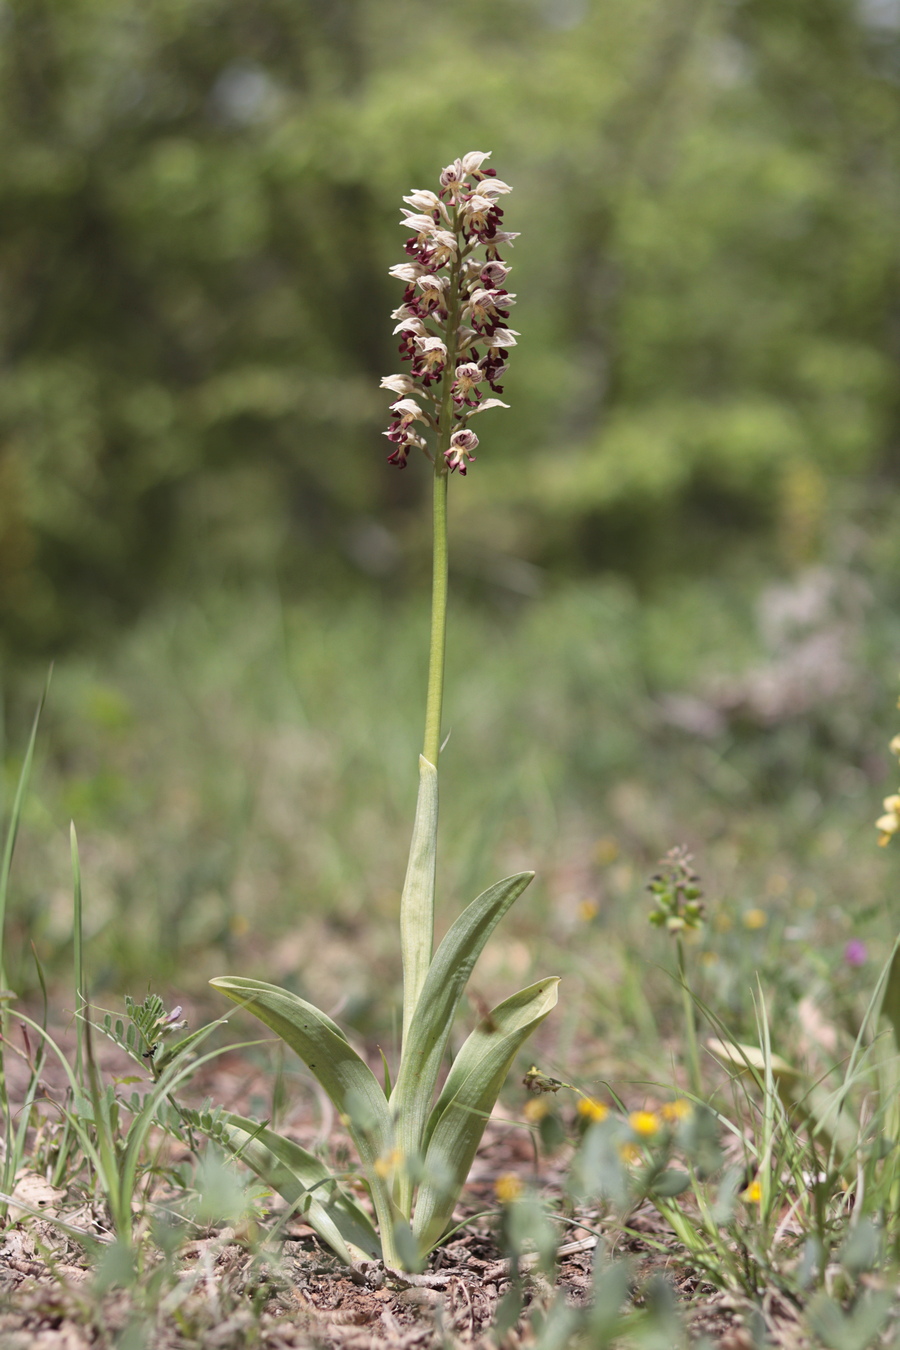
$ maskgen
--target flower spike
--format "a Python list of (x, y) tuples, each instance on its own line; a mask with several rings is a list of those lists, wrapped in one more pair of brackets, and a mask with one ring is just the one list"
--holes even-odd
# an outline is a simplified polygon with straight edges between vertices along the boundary
[[(485, 398), (485, 385), (494, 395), (504, 392), (499, 380), (507, 369), (508, 349), (516, 345), (517, 332), (507, 327), (516, 297), (505, 290), (510, 269), (498, 252), (518, 236), (502, 230), (503, 212), (498, 202), (512, 190), (485, 165), (491, 153), (472, 150), (443, 168), (438, 192), (417, 188), (404, 197), (400, 224), (411, 233), (404, 245), (408, 260), (390, 267), (389, 274), (405, 286), (402, 302), (393, 312), (401, 357), (410, 373), (386, 376), (380, 385), (399, 397), (391, 406), (393, 421), (385, 434), (393, 444), (388, 462), (404, 468), (411, 450), (420, 448), (439, 473), (466, 473), (479, 439), (466, 425), (475, 413), (507, 405), (497, 398)], [(436, 445), (430, 449), (422, 429), (436, 434)]]

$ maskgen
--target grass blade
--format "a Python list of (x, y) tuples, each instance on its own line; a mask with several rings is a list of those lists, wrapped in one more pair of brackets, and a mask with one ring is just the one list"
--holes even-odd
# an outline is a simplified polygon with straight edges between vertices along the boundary
[(28, 744), (19, 776), (0, 866), (0, 986), (6, 988), (5, 933), (5, 922), (10, 872), (25, 797), (32, 767), (38, 727), (49, 689), (52, 667), (51, 667), (34, 716)]
[(80, 1084), (83, 1077), (83, 1016), (86, 1006), (83, 951), (82, 882), (77, 837), (74, 822), (70, 822), (70, 844), (73, 878), (73, 895), (74, 899), (73, 930), (75, 991), (76, 1045), (76, 1061), (75, 1072)]

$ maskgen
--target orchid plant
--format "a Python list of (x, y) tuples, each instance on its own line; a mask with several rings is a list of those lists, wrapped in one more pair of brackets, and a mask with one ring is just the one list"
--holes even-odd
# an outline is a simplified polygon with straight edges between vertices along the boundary
[(403, 468), (412, 450), (422, 450), (433, 466), (433, 584), (430, 658), (417, 805), (408, 865), (400, 902), (400, 936), (403, 971), (402, 1046), (394, 1085), (385, 1059), (383, 1086), (334, 1021), (306, 1000), (271, 984), (239, 977), (220, 977), (211, 983), (274, 1030), (301, 1058), (330, 1097), (357, 1150), (376, 1223), (346, 1182), (354, 1179), (331, 1173), (321, 1160), (264, 1125), (232, 1114), (217, 1117), (217, 1137), (291, 1204), (346, 1263), (381, 1257), (390, 1268), (416, 1269), (446, 1234), (486, 1123), (518, 1050), (556, 1004), (558, 979), (546, 978), (507, 998), (483, 1017), (461, 1048), (439, 1090), (438, 1084), (453, 1022), (473, 965), (498, 923), (534, 876), (526, 871), (491, 885), (461, 913), (434, 951), (435, 874), (448, 581), (447, 502), (449, 476), (465, 475), (479, 441), (469, 421), (492, 407), (507, 407), (499, 398), (485, 396), (484, 385), (496, 395), (517, 333), (506, 326), (515, 297), (504, 288), (510, 270), (499, 251), (518, 236), (503, 230), (499, 199), (512, 190), (484, 165), (490, 153), (470, 152), (443, 169), (438, 192), (418, 190), (406, 197), (401, 224), (412, 233), (405, 245), (407, 260), (390, 270), (405, 286), (403, 301), (393, 315), (407, 372), (384, 378), (382, 386), (398, 396), (391, 406), (389, 462)]

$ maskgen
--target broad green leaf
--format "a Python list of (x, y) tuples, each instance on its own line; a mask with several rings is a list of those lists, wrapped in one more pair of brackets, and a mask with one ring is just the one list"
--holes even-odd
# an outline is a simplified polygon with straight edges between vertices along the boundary
[(408, 863), (401, 899), (400, 921), (401, 949), (404, 983), (403, 1010), (403, 1042), (405, 1046), (416, 1007), (431, 962), (433, 943), (436, 850), (438, 815), (438, 770), (421, 754), (419, 760), (419, 786), (415, 818)]
[[(458, 1194), (467, 1176), (486, 1123), (517, 1052), (525, 1041), (557, 1003), (559, 980), (552, 976), (522, 990), (495, 1007), (478, 1025), (461, 1048), (429, 1120), (424, 1175), (440, 1179), (435, 1182), (426, 1179), (419, 1192), (412, 1228), (423, 1253), (431, 1249), (440, 1239), (452, 1215)], [(449, 1177), (450, 1184), (440, 1181)]]
[[(529, 883), (534, 874), (527, 872), (500, 881), (477, 897), (451, 926), (434, 956), (418, 1001), (415, 1018), (405, 1040), (399, 1074), (391, 1096), (391, 1112), (396, 1123), (397, 1145), (405, 1158), (417, 1157), (422, 1151), (424, 1125), (431, 1106), (441, 1064), (457, 1008), (476, 960), (499, 921)], [(408, 1213), (412, 1182), (405, 1173), (400, 1179), (399, 1205)]]
[(337, 1185), (324, 1163), (299, 1145), (271, 1130), (230, 1112), (222, 1120), (214, 1136), (237, 1156), (270, 1187), (283, 1197), (335, 1252), (347, 1264), (381, 1257), (381, 1245), (374, 1227), (363, 1209)]
[(236, 1003), (246, 1008), (277, 1033), (300, 1057), (325, 1089), (341, 1116), (347, 1118), (347, 1127), (357, 1149), (371, 1187), (380, 1227), (392, 1226), (396, 1216), (385, 1185), (374, 1164), (387, 1157), (392, 1150), (392, 1124), (385, 1096), (373, 1073), (351, 1047), (337, 1025), (322, 1012), (296, 995), (264, 982), (240, 977), (219, 977), (209, 982)]

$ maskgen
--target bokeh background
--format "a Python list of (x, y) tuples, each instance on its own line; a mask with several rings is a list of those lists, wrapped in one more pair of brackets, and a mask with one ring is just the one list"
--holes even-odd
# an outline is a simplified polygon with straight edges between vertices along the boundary
[(57, 662), (11, 896), (22, 986), (34, 981), (30, 939), (51, 969), (70, 951), (69, 815), (81, 831), (94, 981), (128, 989), (152, 979), (192, 989), (227, 965), (301, 985), (309, 968), (358, 1019), (397, 975), (392, 926), (414, 793), (425, 662), (429, 529), (427, 464), (387, 468), (382, 375), (398, 369), (391, 329), (400, 198), (465, 150), (485, 148), (508, 183), (519, 340), (506, 386), (510, 412), (494, 413), (470, 478), (452, 483), (453, 582), (442, 879), (448, 916), (498, 868), (538, 866), (517, 937), (488, 958), (482, 981), (530, 972), (535, 945), (556, 944), (593, 992), (595, 1024), (611, 1039), (655, 1018), (636, 951), (665, 962), (665, 938), (646, 934), (643, 885), (659, 854), (682, 841), (693, 847), (714, 916), (702, 957), (709, 993), (738, 1018), (750, 1015), (747, 961), (790, 991), (858, 978), (841, 958), (847, 940), (863, 936), (875, 957), (892, 936), (890, 858), (873, 847), (881, 795), (895, 787), (886, 741), (895, 727), (900, 547), (900, 4), (895, 0), (56, 0), (5, 0), (0, 7), (0, 647), (8, 798), (48, 660)]

